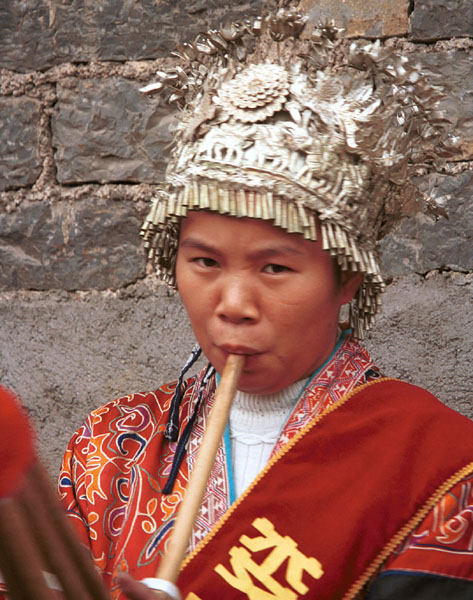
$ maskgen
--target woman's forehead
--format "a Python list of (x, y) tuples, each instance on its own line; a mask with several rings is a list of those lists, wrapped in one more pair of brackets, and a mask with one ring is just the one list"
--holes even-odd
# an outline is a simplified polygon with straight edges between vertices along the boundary
[(182, 219), (181, 228), (181, 239), (186, 236), (191, 232), (200, 232), (204, 235), (209, 234), (212, 238), (224, 233), (235, 232), (236, 234), (246, 232), (250, 233), (252, 232), (260, 238), (274, 238), (285, 240), (289, 243), (297, 243), (305, 241), (302, 235), (298, 233), (290, 233), (280, 227), (274, 225), (272, 221), (249, 217), (238, 217), (220, 214), (215, 212), (205, 211), (189, 211), (186, 217)]
[(182, 248), (190, 247), (217, 252), (241, 252), (259, 258), (270, 258), (279, 254), (283, 254), (295, 256), (318, 253), (328, 254), (322, 248), (320, 241), (316, 242), (304, 239), (302, 235), (288, 232), (270, 222), (255, 218), (226, 216), (206, 211), (192, 211), (182, 221), (179, 245)]

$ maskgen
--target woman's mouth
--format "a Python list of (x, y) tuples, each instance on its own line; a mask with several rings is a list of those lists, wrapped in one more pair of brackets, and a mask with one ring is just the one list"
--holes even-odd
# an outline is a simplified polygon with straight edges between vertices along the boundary
[(243, 345), (224, 344), (216, 346), (220, 350), (226, 354), (233, 354), (249, 356), (252, 356), (263, 353), (262, 352), (252, 347)]

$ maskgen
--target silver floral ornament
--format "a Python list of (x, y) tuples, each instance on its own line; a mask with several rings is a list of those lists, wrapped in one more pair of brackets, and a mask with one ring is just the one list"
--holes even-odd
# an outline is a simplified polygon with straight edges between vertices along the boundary
[(278, 64), (252, 64), (237, 74), (229, 81), (224, 83), (213, 98), (213, 102), (218, 105), (237, 120), (246, 123), (253, 123), (263, 121), (281, 109), (285, 103), (289, 92), (289, 81), (287, 69)]

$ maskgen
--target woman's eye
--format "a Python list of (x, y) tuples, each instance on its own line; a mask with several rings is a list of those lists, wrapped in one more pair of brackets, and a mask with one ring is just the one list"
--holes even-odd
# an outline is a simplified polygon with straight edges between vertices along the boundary
[(214, 267), (218, 265), (217, 261), (211, 258), (207, 257), (197, 257), (191, 261), (195, 263), (202, 267), (209, 268)]
[(284, 265), (276, 264), (269, 264), (264, 267), (263, 271), (270, 274), (278, 274), (280, 273), (292, 271), (292, 269)]

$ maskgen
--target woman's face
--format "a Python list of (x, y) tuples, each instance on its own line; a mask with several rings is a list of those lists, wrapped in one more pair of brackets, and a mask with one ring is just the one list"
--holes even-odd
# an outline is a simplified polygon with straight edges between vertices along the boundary
[(337, 336), (338, 316), (341, 305), (351, 300), (360, 282), (359, 276), (343, 274), (338, 279), (331, 256), (322, 249), (321, 243), (304, 240), (300, 235), (290, 234), (263, 221), (255, 219), (228, 217), (208, 212), (191, 212), (182, 222), (176, 270), (178, 288), (198, 342), (209, 361), (221, 374), (229, 353), (243, 354), (247, 357), (238, 388), (244, 392), (265, 394), (279, 391), (292, 383), (311, 374), (332, 352)]

